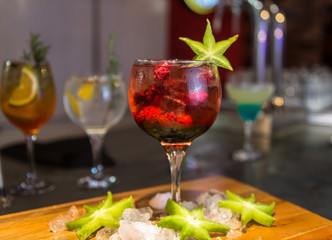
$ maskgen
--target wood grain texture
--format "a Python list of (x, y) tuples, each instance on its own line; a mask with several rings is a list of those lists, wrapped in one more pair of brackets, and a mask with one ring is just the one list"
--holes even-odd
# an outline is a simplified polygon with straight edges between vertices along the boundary
[[(285, 239), (290, 240), (305, 240), (310, 239), (321, 240), (332, 240), (332, 221), (331, 221), (295, 205), (272, 196), (253, 187), (223, 176), (213, 176), (211, 177), (182, 182), (182, 189), (185, 192), (193, 191), (198, 192), (213, 189), (224, 191), (228, 189), (244, 197), (248, 197), (251, 193), (255, 193), (257, 201), (264, 203), (276, 202), (275, 211), (274, 211), (276, 219), (272, 227), (265, 227), (252, 223), (247, 232), (237, 239), (242, 240), (250, 239), (265, 240)], [(70, 240), (77, 240), (76, 233), (67, 231), (60, 233), (52, 233), (46, 223), (60, 214), (65, 214), (68, 210), (70, 206), (75, 205), (81, 208), (84, 204), (93, 205), (98, 205), (106, 196), (101, 197), (78, 201), (11, 214), (0, 216), (0, 234), (1, 240), (24, 239), (32, 239), (36, 240), (43, 239), (61, 240), (65, 239)], [(168, 191), (170, 185), (159, 186), (116, 194), (113, 196), (115, 201), (125, 198), (132, 195), (135, 201), (157, 192)], [(217, 239), (227, 239), (224, 237)]]

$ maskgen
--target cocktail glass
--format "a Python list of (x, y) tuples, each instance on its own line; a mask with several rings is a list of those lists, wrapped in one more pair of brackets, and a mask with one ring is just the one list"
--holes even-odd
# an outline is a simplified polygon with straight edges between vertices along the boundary
[(48, 62), (43, 62), (34, 65), (22, 62), (6, 61), (3, 66), (0, 94), (1, 100), (1, 109), (8, 120), (16, 127), (21, 130), (24, 135), (27, 148), (27, 154), (30, 165), (30, 168), (27, 173), (25, 179), (14, 188), (9, 191), (15, 194), (42, 194), (54, 190), (55, 186), (39, 178), (36, 171), (34, 144), (37, 139), (36, 135), (44, 124), (52, 117), (55, 107), (56, 101), (56, 97), (52, 74)]
[(167, 60), (136, 60), (132, 68), (130, 78), (128, 95), (129, 99), (129, 104), (133, 117), (140, 128), (145, 132), (160, 141), (166, 152), (170, 164), (171, 178), (171, 189), (172, 199), (177, 202), (181, 202), (180, 189), (181, 164), (188, 148), (193, 140), (204, 133), (211, 127), (218, 115), (221, 102), (221, 86), (218, 73), (217, 66), (209, 62), (205, 61)]
[(77, 183), (80, 188), (85, 189), (98, 189), (111, 187), (116, 181), (116, 177), (104, 173), (101, 155), (101, 150), (103, 146), (103, 140), (105, 135), (109, 129), (120, 121), (124, 114), (127, 106), (126, 88), (122, 79), (119, 75), (110, 76), (106, 75), (90, 75), (85, 77), (79, 76), (72, 76), (67, 79), (64, 92), (63, 99), (65, 110), (70, 119), (76, 124), (84, 129), (89, 138), (92, 148), (92, 166), (90, 174), (79, 179)]
[(237, 110), (243, 122), (244, 128), (244, 141), (243, 148), (234, 152), (232, 155), (233, 160), (242, 162), (251, 161), (259, 159), (262, 155), (259, 151), (255, 150), (252, 141), (252, 137), (253, 125), (257, 116), (261, 110), (263, 105), (272, 95), (274, 91), (274, 85), (270, 83), (258, 83), (247, 79), (237, 78), (233, 78), (226, 86), (226, 91), (230, 99), (234, 101), (237, 106)]
[(4, 186), (3, 172), (2, 167), (2, 162), (0, 157), (0, 213), (1, 211), (1, 210), (7, 208), (11, 206), (11, 203), (13, 199), (13, 197), (6, 192)]

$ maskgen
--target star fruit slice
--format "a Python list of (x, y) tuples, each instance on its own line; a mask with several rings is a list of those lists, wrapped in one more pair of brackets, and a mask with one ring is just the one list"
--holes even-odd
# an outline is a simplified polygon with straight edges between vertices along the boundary
[(123, 212), (126, 208), (133, 208), (133, 200), (131, 196), (130, 197), (113, 203), (113, 200), (111, 192), (107, 192), (107, 197), (102, 203), (97, 206), (84, 206), (87, 212), (86, 215), (76, 220), (72, 221), (66, 223), (67, 230), (74, 230), (78, 229), (76, 234), (80, 240), (84, 240), (88, 238), (91, 234), (97, 230), (102, 227), (106, 227), (117, 228), (120, 226), (118, 219), (122, 216)]
[(203, 206), (202, 204), (197, 208), (190, 212), (185, 207), (181, 206), (169, 198), (165, 207), (165, 212), (169, 213), (170, 215), (163, 218), (158, 222), (158, 226), (161, 227), (175, 230), (180, 232), (180, 240), (183, 240), (191, 236), (196, 238), (200, 240), (207, 240), (211, 239), (209, 232), (218, 232), (222, 233), (226, 235), (229, 230), (229, 227), (215, 222), (210, 220), (204, 219)]
[(234, 212), (241, 214), (241, 222), (244, 227), (249, 221), (253, 220), (260, 224), (268, 227), (272, 225), (275, 220), (272, 216), (275, 204), (275, 201), (269, 205), (264, 204), (260, 203), (255, 203), (255, 197), (253, 193), (249, 198), (244, 198), (227, 190), (226, 194), (229, 199), (227, 200), (223, 200), (219, 201), (219, 207), (229, 209)]
[(188, 44), (191, 49), (197, 54), (192, 60), (207, 60), (212, 62), (218, 66), (225, 68), (232, 71), (233, 69), (228, 59), (223, 55), (228, 48), (238, 39), (238, 34), (228, 39), (216, 42), (212, 30), (211, 25), (209, 20), (207, 18), (207, 24), (203, 39), (203, 42), (195, 41), (188, 38), (182, 37), (178, 38)]

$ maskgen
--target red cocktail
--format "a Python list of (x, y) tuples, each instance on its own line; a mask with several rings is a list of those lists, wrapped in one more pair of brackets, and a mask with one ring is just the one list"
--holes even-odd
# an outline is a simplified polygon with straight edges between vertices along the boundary
[(180, 202), (180, 166), (187, 149), (193, 140), (208, 130), (212, 125), (217, 117), (220, 108), (221, 100), (221, 86), (218, 73), (217, 66), (207, 61), (155, 60), (136, 60), (133, 66), (131, 73), (129, 87), (129, 103), (132, 114), (136, 122), (145, 132), (159, 140), (164, 147), (171, 165), (172, 183), (172, 194), (173, 200)]

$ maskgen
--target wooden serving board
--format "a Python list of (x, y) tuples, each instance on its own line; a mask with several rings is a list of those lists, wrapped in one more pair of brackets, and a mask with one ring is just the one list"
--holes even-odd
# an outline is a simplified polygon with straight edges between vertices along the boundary
[[(325, 240), (332, 239), (332, 221), (331, 221), (295, 205), (272, 196), (253, 187), (223, 176), (215, 176), (182, 182), (182, 190), (199, 191), (203, 192), (212, 189), (223, 191), (228, 189), (244, 197), (248, 197), (251, 193), (255, 194), (257, 201), (264, 203), (276, 202), (275, 213), (276, 220), (272, 227), (264, 227), (254, 223), (249, 228), (247, 232), (237, 239), (242, 240), (248, 239), (263, 240), (275, 239), (299, 240), (320, 239)], [(67, 231), (60, 233), (52, 233), (47, 224), (48, 220), (53, 219), (60, 214), (66, 214), (71, 205), (75, 205), (80, 208), (83, 204), (94, 205), (98, 205), (106, 196), (78, 201), (26, 211), (0, 216), (0, 240), (24, 239), (43, 240), (47, 239), (58, 240), (62, 239), (73, 240), (78, 240), (74, 232)], [(143, 199), (146, 196), (158, 192), (169, 191), (169, 184), (160, 186), (121, 193), (113, 195), (115, 201), (125, 198), (132, 195), (135, 200)], [(226, 237), (221, 237), (217, 239), (226, 239)]]

